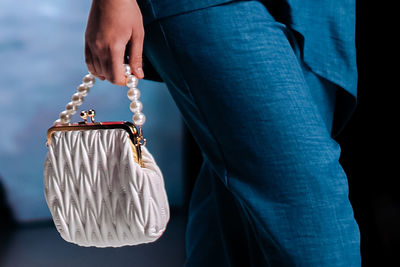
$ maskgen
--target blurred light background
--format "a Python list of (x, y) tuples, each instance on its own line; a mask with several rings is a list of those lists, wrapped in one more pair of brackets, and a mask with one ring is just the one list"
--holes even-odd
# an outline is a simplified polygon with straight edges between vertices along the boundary
[[(112, 266), (122, 266), (135, 258), (137, 266), (161, 266), (156, 262), (169, 256), (171, 265), (166, 263), (162, 266), (175, 266), (183, 260), (183, 242), (184, 218), (172, 216), (170, 225), (164, 236), (155, 244), (125, 248), (118, 250), (80, 248), (63, 241), (52, 224), (51, 216), (45, 201), (43, 189), (43, 164), (47, 153), (46, 140), (46, 131), (58, 117), (87, 72), (84, 56), (84, 32), (91, 1), (71, 0), (45, 0), (29, 1), (0, 0), (0, 188), (0, 215), (4, 224), (6, 213), (21, 226), (13, 235), (1, 232), (0, 266), (56, 266), (107, 266), (111, 263), (119, 263)], [(138, 86), (142, 93), (141, 98), (147, 120), (143, 128), (149, 149), (163, 172), (170, 205), (173, 210), (178, 210), (184, 206), (183, 175), (183, 128), (180, 114), (163, 83), (141, 80)], [(131, 121), (132, 114), (129, 108), (129, 101), (126, 96), (127, 88), (115, 86), (108, 82), (97, 80), (95, 85), (79, 110), (96, 109), (96, 121)], [(81, 120), (77, 112), (71, 121)], [(149, 254), (161, 256), (149, 259)]]
[[(21, 1), (16, 9), (16, 2), (11, 0), (1, 0), (0, 5), (0, 66), (1, 70), (0, 83), (0, 120), (2, 126), (0, 132), (0, 171), (4, 185), (7, 189), (9, 202), (18, 221), (28, 221), (48, 218), (50, 215), (43, 196), (43, 163), (47, 152), (46, 141), (46, 131), (58, 117), (87, 72), (83, 51), (85, 27), (90, 1), (68, 0), (57, 0)], [(141, 80), (138, 86), (142, 93), (141, 99), (144, 104), (143, 111), (147, 118), (144, 128), (144, 134), (148, 141), (147, 145), (164, 172), (168, 194), (172, 205), (182, 205), (182, 171), (181, 144), (182, 134), (180, 114), (163, 83)], [(129, 109), (130, 102), (126, 95), (127, 88), (115, 86), (108, 82), (98, 80), (85, 100), (85, 103), (78, 108), (85, 110), (93, 107), (96, 111), (96, 119), (100, 121), (112, 121), (131, 120), (132, 113)], [(75, 121), (81, 120), (78, 113), (73, 116)]]

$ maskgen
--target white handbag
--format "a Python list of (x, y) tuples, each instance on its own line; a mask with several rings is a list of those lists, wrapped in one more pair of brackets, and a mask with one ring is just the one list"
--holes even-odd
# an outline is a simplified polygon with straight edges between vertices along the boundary
[(83, 78), (83, 82), (72, 97), (72, 101), (66, 105), (66, 110), (60, 113), (60, 117), (47, 131), (47, 143), (48, 151), (44, 164), (44, 191), (46, 202), (50, 211), (55, 225), (62, 238), (67, 241), (82, 246), (109, 247), (116, 247), (146, 243), (155, 241), (162, 235), (166, 228), (170, 215), (169, 206), (162, 173), (155, 160), (146, 147), (146, 140), (143, 136), (142, 126), (146, 120), (142, 111), (142, 104), (139, 100), (140, 92), (137, 88), (138, 80), (131, 72), (129, 66), (125, 65), (128, 89), (128, 97), (131, 101), (130, 108), (134, 114), (132, 118), (134, 123), (125, 121), (115, 122), (94, 122), (95, 110), (82, 111), (80, 115), (83, 121), (75, 123), (70, 122), (71, 117), (76, 111), (94, 83), (95, 79), (90, 73)]

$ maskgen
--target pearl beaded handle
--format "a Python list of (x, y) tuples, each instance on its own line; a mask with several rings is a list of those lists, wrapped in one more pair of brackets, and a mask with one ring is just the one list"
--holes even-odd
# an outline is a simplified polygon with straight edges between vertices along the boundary
[[(59, 119), (54, 122), (54, 124), (66, 124), (70, 123), (71, 118), (77, 111), (78, 106), (82, 105), (85, 96), (87, 96), (90, 90), (93, 86), (95, 82), (95, 77), (90, 73), (83, 77), (82, 82), (77, 88), (77, 92), (73, 95), (70, 102), (66, 106), (65, 110), (59, 114)], [(140, 92), (137, 87), (138, 83), (138, 79), (133, 75), (132, 75), (130, 66), (128, 64), (124, 64), (125, 69), (126, 81), (126, 85), (129, 89), (127, 93), (129, 100), (131, 100), (130, 109), (134, 114), (132, 117), (132, 121), (141, 129), (142, 125), (145, 123), (146, 117), (142, 112), (143, 104), (139, 100), (140, 96)]]

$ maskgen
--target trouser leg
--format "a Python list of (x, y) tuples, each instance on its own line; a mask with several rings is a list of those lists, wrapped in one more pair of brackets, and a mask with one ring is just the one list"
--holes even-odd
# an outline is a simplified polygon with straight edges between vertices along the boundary
[(212, 167), (208, 159), (204, 157), (203, 163), (196, 181), (191, 197), (186, 234), (186, 252), (187, 258), (184, 266), (249, 266), (248, 241), (245, 233), (246, 229), (243, 224), (233, 196), (217, 176)]
[[(241, 210), (236, 200), (232, 194), (218, 178), (217, 174), (213, 170), (210, 165), (210, 161), (204, 156), (203, 163), (196, 181), (192, 195), (189, 210), (189, 215), (186, 233), (187, 253), (186, 266), (268, 266), (268, 263), (261, 262), (262, 257), (262, 252), (258, 246), (255, 235), (247, 221), (247, 217)], [(334, 110), (336, 86), (328, 81), (321, 78), (316, 75), (304, 66), (303, 68), (304, 75), (308, 85), (314, 89), (312, 94), (313, 98), (321, 113), (328, 128), (331, 129)]]
[[(173, 16), (149, 25), (145, 42), (145, 53), (165, 81), (192, 134), (209, 161), (210, 166), (219, 180), (232, 195), (248, 227), (251, 243), (260, 253), (249, 255), (256, 266), (360, 266), (359, 243), (359, 232), (348, 197), (348, 188), (346, 176), (339, 163), (340, 147), (330, 136), (331, 105), (325, 100), (331, 93), (322, 91), (325, 87), (310, 83), (302, 65), (289, 43), (285, 26), (275, 21), (259, 1), (240, 1)], [(207, 246), (199, 247), (196, 255), (208, 256)], [(194, 255), (187, 266), (198, 266)], [(189, 249), (195, 246), (196, 240), (187, 240)], [(188, 223), (201, 225), (199, 219)], [(204, 221), (213, 221), (205, 216)], [(195, 231), (196, 227), (188, 226)], [(233, 222), (240, 221), (232, 218)]]

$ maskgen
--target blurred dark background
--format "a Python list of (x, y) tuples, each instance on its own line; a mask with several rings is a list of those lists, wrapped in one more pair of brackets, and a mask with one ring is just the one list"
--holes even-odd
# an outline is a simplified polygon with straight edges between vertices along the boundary
[(397, 65), (398, 51), (394, 37), (398, 29), (394, 26), (397, 24), (395, 11), (386, 5), (380, 5), (372, 1), (357, 1), (357, 18), (356, 33), (357, 59), (359, 75), (358, 90), (359, 103), (354, 115), (338, 140), (342, 148), (341, 162), (348, 176), (350, 189), (350, 197), (361, 232), (361, 242), (362, 262), (363, 266), (400, 266), (400, 205), (399, 182), (398, 127), (399, 117), (397, 92), (399, 87), (398, 82), (398, 69)]
[[(184, 235), (188, 202), (193, 184), (201, 163), (201, 153), (182, 121), (180, 116), (163, 83), (148, 81), (141, 82), (144, 108), (149, 123), (145, 126), (150, 149), (159, 162), (165, 176), (166, 186), (171, 206), (171, 220), (165, 234), (156, 243), (118, 249), (81, 248), (63, 241), (54, 228), (42, 194), (42, 169), (36, 166), (41, 166), (45, 156), (44, 133), (67, 101), (85, 70), (83, 55), (83, 33), (90, 1), (59, 1), (41, 0), (35, 4), (23, 1), (26, 5), (16, 10), (13, 0), (5, 0), (0, 3), (0, 69), (0, 122), (10, 127), (1, 129), (0, 170), (0, 267), (31, 266), (181, 266), (184, 260)], [(397, 89), (397, 51), (393, 37), (396, 31), (389, 8), (365, 1), (357, 1), (357, 57), (359, 72), (359, 102), (355, 113), (342, 133), (337, 139), (342, 148), (341, 162), (348, 176), (350, 189), (350, 197), (361, 232), (362, 243), (361, 248), (363, 266), (400, 266), (398, 255), (400, 251), (400, 197), (398, 183), (399, 178), (397, 141), (395, 135), (398, 122), (395, 93)], [(129, 110), (124, 93), (116, 94), (107, 105), (101, 105), (101, 98), (109, 94), (109, 90), (119, 90), (108, 83), (96, 84), (99, 89), (91, 94), (93, 106), (103, 110), (103, 120), (129, 120)], [(26, 94), (35, 90), (41, 91), (42, 95), (34, 99)], [(19, 103), (31, 102), (29, 109), (15, 109)], [(37, 75), (48, 74), (48, 79), (38, 81)], [(59, 40), (55, 44), (47, 41), (48, 37)], [(29, 63), (34, 61), (36, 69), (33, 73)], [(59, 105), (42, 107), (50, 101)], [(30, 135), (17, 134), (29, 129)], [(157, 77), (147, 71), (146, 76)], [(62, 50), (67, 51), (66, 55), (60, 54)], [(46, 50), (47, 54), (37, 52)], [(35, 157), (30, 164), (26, 162)], [(10, 93), (11, 88), (16, 96)], [(31, 114), (34, 109), (36, 116)]]

